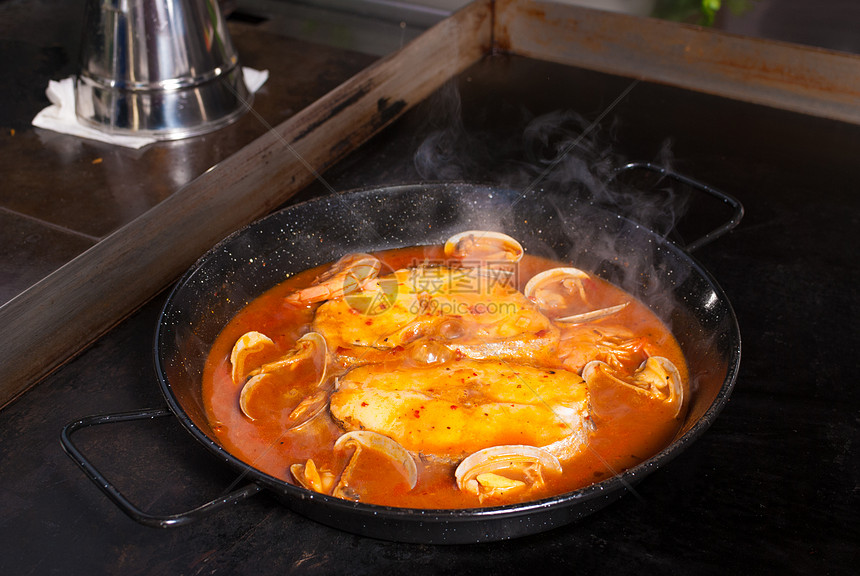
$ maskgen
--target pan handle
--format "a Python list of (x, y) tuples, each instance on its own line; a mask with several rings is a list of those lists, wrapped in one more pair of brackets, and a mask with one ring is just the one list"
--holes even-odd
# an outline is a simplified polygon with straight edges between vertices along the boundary
[(646, 162), (632, 162), (616, 170), (615, 176), (630, 170), (643, 169), (658, 173), (665, 177), (675, 180), (707, 194), (723, 202), (732, 209), (732, 214), (729, 220), (697, 239), (686, 244), (685, 248), (688, 252), (692, 252), (708, 244), (727, 233), (738, 225), (744, 214), (744, 209), (740, 201), (732, 196), (693, 179), (671, 171), (663, 167)]
[(87, 427), (98, 425), (156, 418), (172, 415), (171, 411), (165, 408), (158, 409), (145, 409), (131, 412), (115, 413), (89, 416), (69, 423), (64, 427), (61, 436), (61, 442), (65, 451), (84, 472), (123, 512), (136, 521), (147, 526), (164, 528), (185, 525), (224, 507), (241, 501), (259, 492), (263, 489), (258, 483), (252, 483), (210, 501), (187, 512), (162, 516), (148, 514), (133, 504), (116, 488), (105, 477), (83, 454), (72, 441), (72, 433)]

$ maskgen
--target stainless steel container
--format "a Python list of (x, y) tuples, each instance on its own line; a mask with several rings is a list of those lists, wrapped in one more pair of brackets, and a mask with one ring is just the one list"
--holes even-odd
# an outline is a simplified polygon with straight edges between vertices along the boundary
[(252, 97), (245, 85), (241, 68), (217, 0), (88, 0), (80, 67), (75, 86), (76, 115), (82, 123), (108, 133), (154, 137), (160, 140), (180, 139), (209, 132), (232, 122), (250, 107)]

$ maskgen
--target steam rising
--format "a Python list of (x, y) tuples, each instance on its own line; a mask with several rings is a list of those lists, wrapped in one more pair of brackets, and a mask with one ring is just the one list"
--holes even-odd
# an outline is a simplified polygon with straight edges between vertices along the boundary
[[(567, 246), (548, 245), (539, 238), (522, 238), (530, 253), (564, 260), (584, 269), (599, 272), (612, 282), (646, 301), (661, 316), (668, 318), (675, 305), (671, 302), (673, 287), (684, 280), (688, 270), (664, 270), (653, 253), (655, 246), (630, 246), (630, 236), (624, 228), (644, 227), (664, 237), (670, 234), (686, 206), (686, 200), (658, 176), (619, 172), (629, 161), (613, 150), (611, 113), (608, 109), (600, 116), (609, 127), (590, 121), (572, 110), (558, 110), (534, 117), (524, 110), (505, 121), (505, 128), (519, 124), (520, 130), (501, 134), (492, 126), (470, 130), (465, 122), (459, 93), (454, 83), (449, 83), (432, 98), (424, 138), (415, 151), (414, 166), (424, 181), (469, 181), (490, 182), (522, 193), (517, 203), (541, 202), (555, 207), (555, 217), (562, 223), (561, 232), (569, 241)], [(516, 204), (495, 214), (474, 214), (464, 207), (463, 218), (473, 228), (478, 221), (487, 229), (510, 230), (516, 226)], [(659, 165), (667, 168), (671, 158), (671, 145), (667, 141), (656, 154)], [(586, 214), (596, 207), (605, 208), (615, 219), (607, 223), (605, 213)], [(575, 210), (570, 210), (571, 198), (575, 203)]]
[(479, 179), (483, 177), (482, 170), (491, 164), (491, 159), (485, 138), (467, 131), (463, 122), (461, 101), (455, 84), (449, 82), (430, 98), (427, 122), (429, 134), (418, 147), (414, 155), (414, 165), (420, 177), (424, 180), (454, 181)]
[[(653, 235), (675, 238), (677, 224), (688, 207), (689, 191), (672, 179), (653, 171), (623, 169), (630, 162), (614, 149), (611, 110), (607, 109), (598, 118), (602, 122), (591, 122), (571, 110), (558, 110), (535, 117), (519, 110), (520, 117), (505, 118), (505, 130), (519, 123), (521, 130), (501, 134), (485, 121), (481, 132), (469, 129), (464, 121), (459, 93), (452, 83), (434, 96), (426, 139), (417, 147), (413, 162), (418, 173), (426, 181), (456, 180), (491, 183), (517, 192), (519, 200), (493, 214), (459, 206), (463, 226), (473, 227), (480, 221), (484, 229), (506, 231), (521, 240), (528, 253), (553, 258), (600, 275), (640, 299), (670, 326), (690, 359), (709, 357), (716, 344), (693, 316), (688, 296), (706, 287), (686, 287), (691, 271), (689, 258), (670, 254), (672, 246), (655, 240)], [(666, 140), (651, 162), (671, 172), (671, 142)], [(520, 207), (549, 206), (540, 221), (523, 222)], [(695, 391), (702, 374), (698, 365), (691, 365), (691, 385)], [(631, 90), (635, 83), (617, 98), (616, 104)], [(696, 274), (692, 285), (700, 281)]]
[[(463, 180), (490, 183), (516, 191), (519, 200), (495, 214), (471, 210), (469, 206), (457, 209), (463, 219), (461, 229), (472, 228), (480, 221), (484, 229), (509, 232), (522, 242), (528, 253), (553, 258), (601, 276), (640, 299), (668, 325), (678, 339), (688, 360), (695, 405), (690, 412), (698, 415), (707, 405), (696, 393), (704, 381), (723, 378), (712, 369), (716, 354), (726, 354), (719, 330), (701, 324), (696, 299), (711, 290), (691, 268), (691, 261), (649, 233), (677, 241), (677, 225), (689, 206), (689, 188), (658, 173), (623, 169), (630, 162), (614, 149), (611, 109), (605, 110), (594, 123), (569, 110), (559, 110), (535, 117), (522, 110), (504, 120), (506, 132), (500, 134), (489, 122), (478, 123), (483, 131), (470, 130), (463, 119), (459, 94), (453, 84), (436, 94), (428, 137), (418, 147), (414, 157), (415, 169), (425, 181)], [(671, 141), (666, 141), (650, 161), (670, 172), (672, 158)], [(544, 216), (525, 225), (516, 215), (537, 206), (547, 206)], [(725, 316), (716, 319), (723, 323), (730, 322)], [(620, 101), (635, 83), (615, 101)], [(694, 420), (689, 418), (684, 433)], [(693, 220), (700, 219), (700, 209)], [(519, 124), (520, 130), (509, 130)]]

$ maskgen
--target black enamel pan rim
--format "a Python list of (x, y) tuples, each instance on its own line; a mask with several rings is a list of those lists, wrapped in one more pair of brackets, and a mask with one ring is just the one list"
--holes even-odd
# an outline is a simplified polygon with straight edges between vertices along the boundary
[[(172, 306), (175, 296), (216, 253), (263, 221), (288, 211), (321, 201), (331, 201), (331, 196), (309, 200), (285, 208), (232, 233), (208, 251), (184, 274), (171, 291), (162, 309), (154, 339), (156, 370), (163, 394), (168, 406), (184, 427), (199, 441), (221, 459), (242, 471), (241, 475), (287, 495), (291, 499), (314, 501), (336, 513), (359, 514), (371, 521), (389, 519), (429, 523), (439, 522), (455, 524), (492, 519), (513, 519), (535, 512), (541, 512), (624, 492), (661, 466), (669, 462), (707, 430), (728, 402), (737, 378), (741, 354), (740, 332), (734, 310), (722, 289), (710, 273), (692, 256), (680, 247), (649, 229), (634, 224), (650, 236), (658, 247), (668, 250), (685, 262), (706, 281), (725, 307), (730, 320), (733, 341), (727, 362), (728, 371), (716, 396), (707, 409), (690, 429), (656, 454), (619, 474), (588, 486), (569, 492), (534, 501), (490, 507), (459, 509), (427, 509), (394, 507), (354, 502), (314, 492), (269, 475), (241, 460), (213, 440), (194, 423), (178, 400), (166, 375), (159, 348), (164, 318)], [(376, 186), (339, 192), (336, 196), (386, 193), (415, 188), (433, 188), (434, 184), (406, 184), (391, 186)], [(476, 183), (438, 183), (443, 186), (484, 186)]]

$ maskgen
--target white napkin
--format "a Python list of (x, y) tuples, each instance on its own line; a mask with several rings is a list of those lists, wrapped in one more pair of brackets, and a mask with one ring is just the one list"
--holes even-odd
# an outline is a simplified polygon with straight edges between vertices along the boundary
[[(70, 77), (59, 81), (50, 81), (45, 93), (52, 104), (41, 111), (36, 115), (32, 122), (34, 126), (62, 133), (95, 140), (130, 148), (139, 148), (158, 141), (151, 137), (109, 134), (82, 124), (78, 121), (75, 110), (74, 77)], [(244, 67), (243, 75), (246, 86), (250, 93), (255, 93), (267, 80), (269, 76), (268, 70), (261, 71)]]
[(243, 76), (246, 87), (251, 94), (256, 93), (265, 83), (269, 79), (269, 74), (268, 70), (257, 70), (247, 67), (243, 67)]

